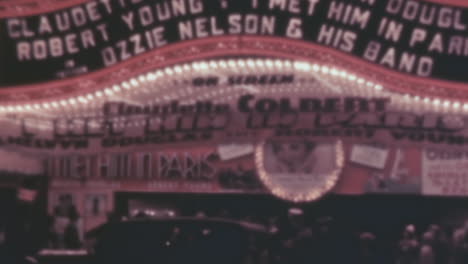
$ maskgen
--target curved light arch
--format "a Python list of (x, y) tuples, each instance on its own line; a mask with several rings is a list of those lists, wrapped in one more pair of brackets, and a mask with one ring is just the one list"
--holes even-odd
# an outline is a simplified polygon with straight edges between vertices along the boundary
[[(51, 130), (53, 126), (43, 125), (54, 118), (67, 119), (75, 119), (91, 117), (103, 117), (102, 108), (106, 102), (116, 101), (139, 105), (166, 104), (176, 99), (182, 104), (192, 104), (197, 101), (210, 100), (216, 103), (232, 103), (240, 95), (250, 93), (268, 96), (347, 97), (390, 98), (389, 110), (402, 112), (425, 113), (468, 114), (468, 103), (397, 93), (360, 75), (329, 65), (282, 59), (264, 58), (242, 58), (244, 59), (212, 60), (196, 61), (149, 71), (126, 80), (93, 92), (72, 97), (58, 99), (32, 104), (0, 106), (0, 117), (5, 120), (9, 120), (8, 116), (32, 117), (37, 119), (37, 128), (44, 130)], [(294, 84), (282, 86), (278, 85), (250, 87), (243, 85), (227, 86), (223, 84), (211, 88), (203, 87), (195, 91), (189, 82), (195, 77), (206, 76), (217, 76), (224, 77), (231, 74), (282, 74), (289, 73), (297, 76), (298, 82)], [(144, 123), (135, 121), (128, 124), (122, 119), (115, 119), (118, 127), (132, 126), (141, 127)], [(318, 80), (314, 84), (311, 80)]]
[[(83, 110), (96, 109), (103, 103), (110, 100), (135, 100), (134, 97), (144, 93), (155, 95), (154, 102), (163, 101), (170, 96), (178, 82), (187, 82), (191, 78), (196, 76), (217, 75), (221, 76), (229, 73), (246, 74), (253, 72), (270, 74), (287, 72), (313, 77), (321, 82), (321, 89), (335, 95), (348, 96), (386, 96), (392, 98), (394, 103), (406, 107), (413, 106), (414, 110), (423, 109), (427, 111), (459, 113), (468, 112), (468, 104), (460, 101), (446, 100), (435, 98), (416, 96), (398, 93), (385, 88), (382, 84), (376, 83), (360, 75), (330, 65), (282, 59), (258, 58), (238, 59), (199, 61), (188, 63), (180, 64), (151, 71), (135, 76), (129, 79), (100, 89), (93, 92), (65, 98), (45, 100), (31, 104), (0, 105), (0, 113), (33, 113), (39, 110), (43, 113), (50, 114), (76, 111), (84, 114)], [(146, 104), (151, 102), (151, 100), (144, 102), (136, 99), (137, 103)], [(185, 88), (188, 94), (191, 88), (188, 84)]]

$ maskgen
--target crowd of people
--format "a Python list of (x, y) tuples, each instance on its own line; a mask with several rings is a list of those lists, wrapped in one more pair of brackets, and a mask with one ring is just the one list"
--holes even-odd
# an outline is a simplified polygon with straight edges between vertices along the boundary
[[(374, 264), (388, 263), (395, 264), (468, 264), (468, 221), (463, 225), (455, 228), (450, 231), (434, 223), (423, 230), (418, 231), (415, 225), (409, 223), (403, 230), (399, 241), (383, 241), (387, 238), (380, 238), (372, 232), (358, 229), (338, 223), (330, 217), (321, 217), (311, 224), (305, 223), (301, 209), (294, 208), (289, 211), (288, 224), (281, 226), (274, 221), (270, 221), (270, 230), (277, 237), (271, 241), (277, 244), (267, 250), (270, 258), (263, 263), (341, 263)], [(259, 263), (258, 260), (251, 263)]]
[[(269, 234), (265, 237), (250, 236), (248, 253), (244, 264), (300, 264), (305, 263), (336, 264), (340, 263), (365, 264), (468, 264), (468, 221), (463, 225), (452, 227), (450, 231), (446, 226), (433, 224), (426, 226), (418, 226), (411, 224), (402, 227), (401, 234), (395, 236), (390, 240), (388, 236), (380, 236), (373, 231), (355, 227), (352, 223), (347, 223), (329, 216), (305, 217), (303, 210), (299, 208), (290, 208), (286, 217), (274, 216), (267, 216), (256, 217), (251, 215), (240, 217), (234, 217), (226, 209), (214, 215), (210, 215), (200, 210), (191, 216), (200, 217), (233, 218), (237, 220), (248, 222), (256, 222), (265, 226)], [(145, 217), (141, 211), (136, 217)]]
[[(188, 217), (230, 219), (242, 222), (252, 222), (263, 225), (267, 231), (267, 236), (259, 236), (252, 234), (249, 239), (248, 248), (244, 264), (300, 264), (304, 263), (337, 264), (348, 263), (357, 264), (468, 264), (468, 221), (459, 220), (452, 223), (423, 224), (419, 222), (404, 225), (401, 221), (396, 228), (384, 223), (377, 223), (373, 226), (359, 225), (349, 219), (334, 215), (312, 214), (307, 210), (295, 207), (290, 208), (284, 213), (265, 214), (260, 212), (256, 214), (250, 213), (242, 215), (226, 209), (215, 211), (169, 211), (163, 216), (142, 210), (126, 217), (135, 217), (139, 218), (190, 216)], [(76, 209), (70, 201), (69, 197), (64, 197), (54, 211), (53, 219), (50, 223), (48, 246), (53, 248), (72, 249), (80, 248), (85, 243), (85, 239), (78, 236), (80, 217), (76, 214)], [(111, 214), (108, 221), (119, 221), (122, 215)], [(394, 230), (387, 232), (381, 232), (386, 229)], [(0, 246), (3, 239), (0, 233)], [(281, 209), (275, 212), (285, 212)]]
[(398, 245), (398, 250), (397, 263), (406, 264), (448, 264), (452, 263), (455, 264), (468, 263), (468, 220), (464, 225), (457, 228), (450, 234), (438, 225), (431, 225), (423, 232), (418, 236), (414, 225), (407, 225), (403, 233), (403, 236)]

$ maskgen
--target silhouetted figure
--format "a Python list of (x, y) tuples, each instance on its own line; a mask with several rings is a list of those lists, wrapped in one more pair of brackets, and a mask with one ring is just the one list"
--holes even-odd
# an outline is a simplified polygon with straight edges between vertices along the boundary
[(50, 248), (58, 248), (58, 240), (57, 235), (54, 228), (54, 218), (52, 215), (48, 215), (47, 218), (47, 219), (48, 238), (47, 239), (48, 243), (47, 247)]
[(329, 264), (335, 264), (342, 263), (347, 259), (343, 259), (343, 255), (337, 254), (339, 246), (336, 242), (340, 242), (337, 236), (336, 230), (334, 227), (334, 221), (332, 217), (327, 216), (325, 217), (321, 217), (317, 219), (317, 228), (316, 232), (315, 244), (315, 248), (314, 252), (317, 257), (318, 263)]
[(53, 228), (54, 238), (55, 236), (54, 242), (55, 248), (56, 248), (60, 249), (65, 247), (65, 232), (66, 228), (69, 224), (70, 220), (64, 213), (64, 212), (60, 210), (57, 206), (54, 210)]
[[(464, 264), (468, 263), (468, 232), (466, 231), (462, 234), (460, 231), (456, 234), (454, 234), (453, 251), (453, 264)], [(462, 236), (461, 238), (459, 237)]]
[(7, 256), (8, 260), (1, 263), (12, 263), (17, 264), (27, 263), (27, 261), (34, 261), (33, 257), (38, 250), (46, 246), (47, 240), (47, 226), (46, 215), (43, 213), (41, 205), (44, 201), (43, 196), (39, 194), (42, 185), (41, 178), (32, 177), (24, 179), (17, 193), (17, 198), (14, 205), (8, 212), (8, 217), (6, 225), (6, 232), (5, 236)]
[(6, 253), (6, 246), (5, 244), (6, 240), (6, 236), (4, 228), (3, 223), (0, 222), (0, 263), (6, 263), (7, 259), (6, 258), (7, 251)]
[(434, 242), (434, 235), (431, 231), (427, 231), (429, 232), (424, 233), (422, 238), (419, 256), (419, 264), (435, 264), (436, 262), (435, 253), (433, 249)]
[[(288, 212), (288, 218), (285, 225), (281, 226), (277, 235), (280, 245), (271, 244), (271, 258), (274, 263), (289, 263), (293, 264), (308, 263), (313, 262), (315, 249), (314, 242), (314, 238), (312, 229), (306, 226), (302, 209), (298, 208), (290, 208)], [(275, 247), (279, 246), (279, 253), (275, 252)]]
[(376, 236), (369, 232), (364, 232), (360, 234), (359, 239), (359, 251), (358, 260), (359, 264), (376, 264), (380, 263), (378, 258), (376, 244)]
[(281, 259), (281, 251), (282, 247), (281, 242), (281, 236), (278, 218), (273, 216), (270, 216), (267, 220), (267, 229), (268, 227), (269, 238), (266, 245), (268, 251), (264, 252), (267, 255), (265, 256), (268, 260), (268, 263), (272, 264), (276, 264), (280, 263)]
[(445, 264), (449, 262), (449, 253), (450, 248), (448, 239), (446, 234), (444, 230), (443, 230), (437, 225), (431, 225), (429, 228), (429, 233), (430, 231), (433, 235), (434, 239), (433, 244), (433, 250), (435, 257), (435, 263), (438, 264)]
[(207, 216), (205, 212), (201, 210), (200, 210), (196, 212), (195, 215), (196, 218), (206, 218)]
[(94, 197), (92, 201), (92, 211), (93, 215), (97, 216), (98, 214), (99, 216), (100, 210), (100, 202), (98, 197)]
[(400, 240), (398, 247), (397, 264), (417, 264), (418, 260), (419, 252), (419, 243), (416, 238), (415, 231), (415, 227), (412, 225), (408, 225), (404, 231), (402, 240)]
[(69, 222), (65, 229), (64, 236), (65, 248), (70, 249), (79, 249), (81, 246), (80, 236), (79, 231), (78, 225), (79, 217), (76, 211), (71, 211), (69, 217)]

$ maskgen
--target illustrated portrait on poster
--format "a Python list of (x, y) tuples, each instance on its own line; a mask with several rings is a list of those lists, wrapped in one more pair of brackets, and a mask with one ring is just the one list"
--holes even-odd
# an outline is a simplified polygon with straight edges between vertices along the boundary
[(96, 193), (94, 194), (88, 194), (86, 195), (85, 204), (85, 211), (87, 216), (101, 216), (106, 214), (107, 212), (107, 195), (102, 193)]
[(272, 139), (265, 141), (257, 147), (255, 155), (256, 157), (256, 165), (262, 181), (266, 187), (283, 198), (301, 201), (312, 200), (322, 195), (333, 187), (337, 180), (341, 171), (343, 164), (344, 155), (341, 141), (332, 142), (320, 142), (299, 138), (295, 139)]
[(303, 141), (291, 142), (270, 142), (271, 145), (269, 150), (271, 155), (272, 162), (266, 163), (270, 165), (266, 169), (275, 173), (287, 173), (308, 174), (312, 173), (316, 165), (317, 157), (315, 151), (317, 144), (311, 141), (307, 141)]

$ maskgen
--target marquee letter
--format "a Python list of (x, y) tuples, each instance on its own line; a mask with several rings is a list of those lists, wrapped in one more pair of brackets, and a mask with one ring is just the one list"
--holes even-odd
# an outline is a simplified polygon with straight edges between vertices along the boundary
[(297, 18), (292, 18), (289, 22), (286, 33), (287, 37), (294, 38), (298, 39), (303, 37), (302, 29), (301, 28), (302, 24), (302, 20)]
[(240, 96), (238, 103), (238, 110), (241, 112), (251, 112), (252, 110), (249, 106), (249, 101), (253, 99), (255, 97), (252, 95), (245, 95), (241, 97)]

